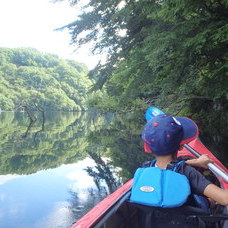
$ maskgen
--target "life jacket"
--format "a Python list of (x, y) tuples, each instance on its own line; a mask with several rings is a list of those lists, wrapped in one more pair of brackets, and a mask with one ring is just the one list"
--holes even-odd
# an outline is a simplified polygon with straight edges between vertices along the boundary
[(153, 160), (148, 168), (138, 168), (134, 175), (132, 189), (130, 198), (130, 202), (144, 205), (151, 206), (169, 208), (174, 207), (178, 207), (184, 204), (187, 200), (191, 192), (190, 189), (190, 185), (187, 177), (186, 176), (176, 172), (177, 168), (185, 161), (183, 160), (178, 162), (169, 169), (164, 170), (157, 167), (153, 167), (157, 160)]

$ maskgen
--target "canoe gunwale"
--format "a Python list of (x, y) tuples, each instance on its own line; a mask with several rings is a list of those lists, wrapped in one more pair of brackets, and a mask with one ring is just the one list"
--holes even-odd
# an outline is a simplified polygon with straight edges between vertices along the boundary
[(106, 213), (108, 211), (112, 208), (121, 200), (123, 196), (129, 192), (130, 195), (130, 192), (133, 180), (132, 179), (127, 182), (121, 187), (111, 194), (109, 195), (103, 200), (94, 207), (86, 214), (74, 224), (70, 227), (73, 228), (83, 228), (94, 227), (102, 218)]
[(114, 214), (123, 203), (124, 202), (128, 199), (129, 199), (131, 192), (131, 188), (123, 195), (122, 196), (122, 197), (113, 204), (112, 207), (109, 208), (104, 215), (94, 226), (94, 228), (98, 228), (107, 221), (112, 214)]

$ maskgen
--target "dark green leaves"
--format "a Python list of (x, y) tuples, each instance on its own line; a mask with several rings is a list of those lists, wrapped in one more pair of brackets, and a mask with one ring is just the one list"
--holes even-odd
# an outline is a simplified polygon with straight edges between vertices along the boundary
[(201, 1), (187, 0), (166, 0), (160, 1), (142, 0), (138, 1), (134, 0), (125, 1), (109, 0), (90, 0), (79, 20), (67, 26), (72, 34), (73, 42), (79, 45), (94, 42), (94, 51), (107, 53), (107, 59), (105, 63), (97, 66), (89, 75), (97, 81), (94, 89), (103, 89), (105, 96), (105, 104), (110, 99), (110, 106), (114, 106), (118, 109), (127, 109), (149, 102), (165, 106), (175, 103), (186, 101), (195, 97), (203, 97), (210, 100), (221, 99), (227, 100), (227, 92), (228, 82), (226, 73), (227, 47), (227, 1), (205, 0)]

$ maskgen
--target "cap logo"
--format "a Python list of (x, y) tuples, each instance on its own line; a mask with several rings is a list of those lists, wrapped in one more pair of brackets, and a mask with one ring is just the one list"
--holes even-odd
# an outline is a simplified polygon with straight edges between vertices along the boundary
[(153, 192), (154, 190), (154, 188), (150, 186), (143, 186), (139, 188), (141, 189), (140, 190), (144, 192)]
[(174, 117), (172, 117), (176, 124), (181, 125), (181, 123)]

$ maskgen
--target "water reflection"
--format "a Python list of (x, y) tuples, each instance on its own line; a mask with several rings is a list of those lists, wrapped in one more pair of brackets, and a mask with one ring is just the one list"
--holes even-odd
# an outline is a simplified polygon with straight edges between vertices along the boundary
[(132, 119), (126, 115), (125, 120), (121, 115), (118, 119), (114, 114), (101, 115), (92, 111), (91, 113), (45, 113), (45, 120), (36, 112), (37, 121), (31, 125), (26, 113), (1, 113), (0, 118), (0, 195), (0, 227), (15, 227), (16, 223), (18, 228), (37, 227), (68, 227), (78, 219), (108, 194), (112, 192), (124, 181), (131, 177), (132, 173), (141, 162), (137, 157), (140, 158), (142, 154), (137, 152), (139, 148), (140, 136), (140, 132)]
[[(69, 165), (63, 165), (57, 168), (40, 171), (34, 174), (28, 175), (10, 175), (0, 176), (1, 189), (0, 190), (0, 227), (21, 227), (25, 228), (30, 227), (67, 227), (75, 221), (75, 218), (79, 218), (94, 205), (108, 194), (106, 182), (100, 183), (100, 188), (104, 191), (98, 191), (92, 177), (88, 176), (86, 171), (83, 169), (88, 165), (94, 168), (95, 164), (92, 159), (87, 158), (77, 163)], [(92, 193), (94, 197), (90, 197)]]
[[(40, 113), (35, 113), (37, 121), (31, 125), (26, 113), (0, 113), (0, 227), (9, 228), (17, 227), (22, 228), (58, 227), (67, 228), (107, 195), (112, 192), (122, 183), (131, 178), (135, 170), (141, 165), (143, 161), (151, 159), (151, 156), (142, 152), (141, 131), (144, 121), (142, 113), (136, 113), (120, 115), (110, 113), (103, 115), (95, 112), (79, 113), (51, 113), (45, 113), (45, 120)], [(225, 153), (222, 162), (226, 164), (227, 159)], [(203, 132), (202, 137), (207, 133)]]
[[(94, 112), (90, 113), (46, 113), (46, 120), (43, 127), (42, 120), (36, 121), (28, 131), (30, 121), (25, 113), (1, 113), (0, 118), (0, 174), (30, 174), (45, 169), (54, 168), (62, 164), (74, 163), (87, 157), (88, 155), (98, 162), (102, 163), (101, 157), (110, 157), (114, 166), (124, 167), (131, 172), (121, 175), (127, 178), (131, 175), (132, 171), (139, 165), (140, 159), (135, 159), (135, 154), (139, 151), (141, 151), (140, 138), (141, 124), (130, 118), (119, 116), (112, 114), (101, 115)], [(143, 155), (139, 152), (136, 158), (139, 158)], [(132, 166), (132, 161), (136, 162)], [(39, 120), (39, 114), (36, 118)], [(125, 166), (122, 162), (126, 162)]]

